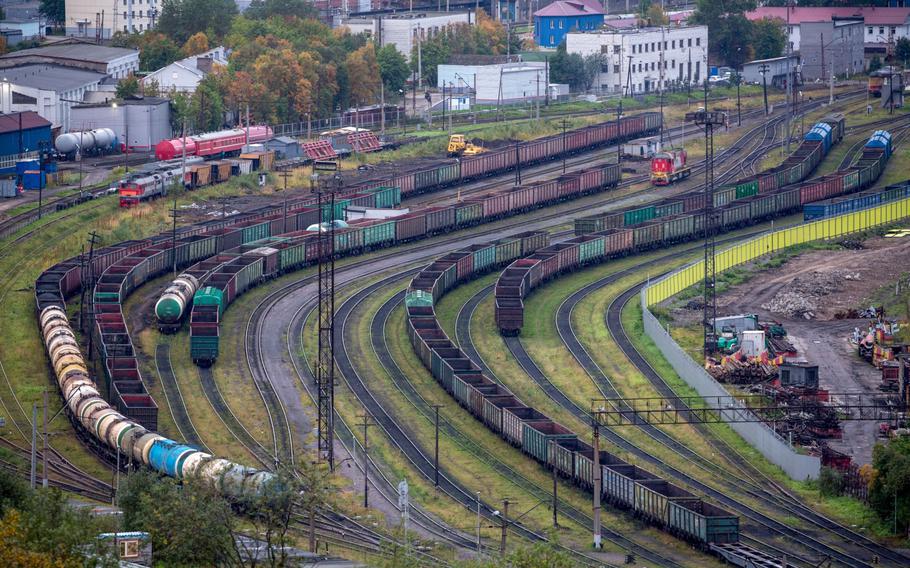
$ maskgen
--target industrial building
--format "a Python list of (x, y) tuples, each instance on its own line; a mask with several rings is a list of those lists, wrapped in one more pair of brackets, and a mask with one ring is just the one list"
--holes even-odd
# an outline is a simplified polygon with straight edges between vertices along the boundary
[(348, 27), (353, 34), (362, 33), (374, 39), (379, 46), (394, 45), (399, 52), (409, 59), (415, 46), (419, 41), (434, 37), (443, 31), (447, 26), (461, 24), (474, 24), (474, 12), (467, 11), (453, 12), (412, 12), (380, 15), (358, 18), (351, 18), (343, 21), (342, 25)]
[(595, 0), (557, 0), (534, 13), (534, 28), (535, 42), (538, 46), (554, 48), (561, 44), (569, 31), (588, 31), (600, 28), (604, 21), (604, 12), (602, 6)]
[(597, 91), (605, 92), (634, 94), (658, 91), (662, 80), (664, 86), (698, 83), (707, 77), (708, 26), (693, 26), (675, 27), (671, 26), (613, 30), (607, 29), (584, 32), (568, 32), (567, 37), (567, 52), (586, 56), (592, 54), (604, 54), (607, 60), (594, 86)]
[(830, 22), (835, 19), (860, 19), (863, 25), (862, 41), (867, 49), (874, 48), (884, 49), (895, 44), (897, 40), (903, 37), (910, 38), (910, 8), (896, 7), (793, 7), (760, 7), (746, 14), (750, 20), (758, 20), (764, 18), (777, 18), (785, 26), (789, 21), (788, 34), (792, 51), (801, 51), (801, 38), (813, 34), (815, 30), (803, 28), (803, 24), (809, 22)]
[(16, 51), (0, 56), (0, 69), (35, 64), (55, 65), (69, 68), (80, 69), (108, 75), (117, 79), (124, 78), (139, 71), (139, 51), (134, 49), (103, 46), (74, 40), (64, 40), (47, 46)]
[(168, 99), (153, 97), (145, 97), (117, 101), (113, 103), (78, 105), (71, 109), (70, 131), (79, 131), (100, 128), (108, 128), (114, 131), (122, 144), (128, 144), (130, 150), (141, 151), (152, 150), (159, 141), (172, 138), (170, 107)]
[(172, 92), (194, 93), (199, 84), (214, 68), (227, 66), (227, 55), (224, 47), (220, 46), (203, 53), (174, 62), (149, 74), (142, 78), (143, 83), (156, 82), (161, 93)]
[[(765, 80), (769, 86), (785, 88), (788, 69), (788, 56), (751, 61), (743, 64), (741, 75), (744, 83), (760, 84)], [(800, 56), (792, 53), (789, 57), (789, 71), (793, 80), (792, 85), (800, 84)], [(765, 75), (764, 80), (761, 71), (765, 67)]]
[(13, 169), (17, 160), (28, 157), (34, 157), (37, 151), (42, 147), (50, 148), (52, 142), (51, 123), (34, 112), (33, 111), (0, 115), (0, 173), (7, 173)]
[(863, 33), (865, 27), (862, 20), (837, 20), (821, 22), (802, 22), (800, 51), (802, 76), (805, 81), (826, 80), (832, 75), (839, 76), (849, 76), (864, 72), (865, 67)]
[(82, 100), (87, 92), (97, 90), (105, 75), (94, 71), (43, 64), (33, 64), (6, 69), (0, 69), (0, 112), (7, 113), (26, 111), (35, 111), (42, 117), (51, 122), (54, 129), (59, 128), (65, 131), (70, 129), (70, 108)]
[(40, 20), (36, 18), (30, 19), (22, 19), (6, 18), (0, 22), (0, 32), (7, 40), (7, 46), (14, 46), (21, 42), (36, 39), (41, 36), (41, 25)]
[(277, 159), (292, 159), (301, 157), (302, 155), (300, 144), (296, 139), (285, 136), (278, 136), (265, 141), (265, 146), (266, 150), (275, 152)]
[(140, 33), (154, 28), (156, 19), (160, 15), (161, 5), (160, 0), (122, 0), (113, 4), (108, 0), (65, 0), (65, 32), (67, 36), (75, 37), (109, 39), (115, 32)]
[(453, 65), (447, 64), (439, 65), (437, 69), (437, 87), (442, 90), (443, 85), (454, 94), (474, 93), (474, 103), (513, 103), (525, 100), (545, 99), (548, 86), (548, 70), (545, 62), (518, 62), (486, 65)]

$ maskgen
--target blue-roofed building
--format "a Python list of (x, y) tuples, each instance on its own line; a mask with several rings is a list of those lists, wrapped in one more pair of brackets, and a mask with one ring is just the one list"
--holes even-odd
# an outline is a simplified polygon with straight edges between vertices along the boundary
[(557, 0), (534, 13), (535, 21), (535, 40), (538, 46), (554, 48), (563, 42), (568, 31), (584, 31), (595, 30), (601, 27), (604, 21), (604, 10), (596, 0)]

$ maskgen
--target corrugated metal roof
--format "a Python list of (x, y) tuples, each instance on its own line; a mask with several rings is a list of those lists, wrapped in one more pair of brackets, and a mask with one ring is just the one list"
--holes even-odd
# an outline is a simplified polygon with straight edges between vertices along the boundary
[(21, 128), (24, 130), (51, 126), (51, 122), (40, 116), (35, 111), (25, 111), (27, 112), (4, 114), (0, 114), (0, 134), (19, 131), (20, 127), (20, 114), (21, 116)]
[(595, 0), (559, 0), (534, 13), (535, 16), (548, 16), (552, 17), (567, 16), (580, 16), (601, 15), (605, 14), (603, 9)]
[(13, 59), (31, 56), (42, 56), (57, 59), (64, 59), (84, 61), (99, 63), (107, 63), (128, 55), (138, 54), (138, 50), (114, 47), (110, 47), (86, 43), (71, 43), (73, 44), (57, 45), (26, 49), (9, 53), (0, 57), (0, 59)]
[(70, 68), (57, 65), (34, 64), (0, 69), (0, 78), (12, 84), (46, 90), (60, 92), (70, 90), (101, 81), (105, 76), (104, 74), (86, 70)]

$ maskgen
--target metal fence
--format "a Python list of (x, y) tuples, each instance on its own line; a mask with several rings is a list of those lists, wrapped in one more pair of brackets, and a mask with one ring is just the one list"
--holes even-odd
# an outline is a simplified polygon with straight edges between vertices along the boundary
[[(717, 253), (714, 261), (719, 272), (795, 245), (813, 241), (839, 238), (843, 236), (890, 224), (910, 217), (910, 198), (872, 208), (768, 233)], [(692, 263), (644, 287), (640, 297), (645, 331), (680, 377), (703, 397), (730, 396), (725, 388), (709, 374), (676, 343), (648, 308), (677, 294), (683, 290), (701, 282), (704, 271), (703, 260)], [(771, 462), (782, 468), (787, 475), (796, 480), (816, 479), (820, 471), (820, 458), (801, 454), (769, 427), (756, 419), (754, 423), (729, 423), (730, 427)], [(729, 411), (753, 414), (746, 407), (740, 406)]]

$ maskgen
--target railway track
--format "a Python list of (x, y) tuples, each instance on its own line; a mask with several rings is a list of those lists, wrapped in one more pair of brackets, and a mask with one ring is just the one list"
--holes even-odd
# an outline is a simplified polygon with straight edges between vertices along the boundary
[[(398, 390), (429, 424), (433, 423), (434, 411), (430, 402), (414, 387), (391, 355), (388, 347), (386, 330), (393, 310), (401, 305), (405, 293), (403, 289), (381, 305), (371, 321), (370, 330), (372, 349)], [(489, 466), (500, 475), (537, 500), (546, 502), (552, 497), (551, 488), (543, 486), (529, 479), (445, 418), (440, 417), (440, 433), (458, 445), (466, 452)], [(677, 562), (609, 528), (605, 532), (605, 539), (615, 544), (622, 549), (630, 551), (647, 560), (663, 566), (679, 566)], [(583, 528), (589, 528), (593, 522), (592, 518), (563, 499), (559, 499), (559, 513)], [(403, 280), (397, 279), (394, 284), (399, 285)], [(412, 275), (417, 270), (408, 272), (407, 276)]]
[(184, 399), (171, 364), (169, 344), (158, 344), (155, 351), (155, 366), (164, 394), (169, 413), (173, 418), (178, 431), (185, 442), (198, 448), (211, 453), (200, 437), (185, 406)]

